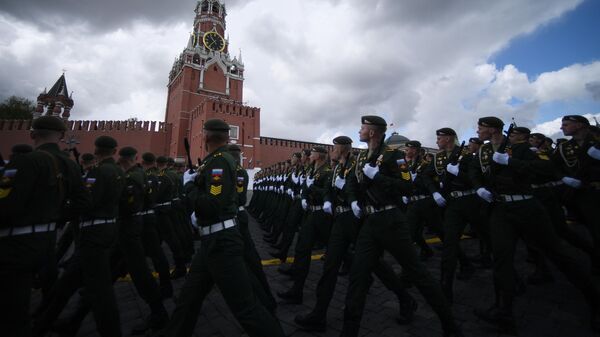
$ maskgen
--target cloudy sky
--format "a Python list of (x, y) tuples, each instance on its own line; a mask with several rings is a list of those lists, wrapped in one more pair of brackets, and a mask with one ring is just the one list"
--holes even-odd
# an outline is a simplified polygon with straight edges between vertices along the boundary
[[(228, 0), (227, 31), (230, 37), (230, 49), (235, 56), (241, 48), (246, 69), (245, 100), (249, 105), (261, 107), (262, 135), (325, 142), (342, 133), (356, 138), (360, 115), (378, 113), (394, 124), (390, 129), (433, 146), (435, 129), (444, 126), (454, 127), (463, 138), (471, 136), (478, 117), (492, 114), (558, 137), (559, 116), (569, 113), (600, 115), (600, 0), (507, 0), (491, 1), (469, 0)], [(162, 120), (164, 116), (168, 75), (174, 59), (185, 47), (193, 22), (195, 1), (131, 0), (54, 0), (2, 0), (0, 11), (0, 99), (14, 94), (34, 99), (45, 87), (50, 87), (65, 69), (69, 90), (74, 91), (73, 119), (121, 119)]]

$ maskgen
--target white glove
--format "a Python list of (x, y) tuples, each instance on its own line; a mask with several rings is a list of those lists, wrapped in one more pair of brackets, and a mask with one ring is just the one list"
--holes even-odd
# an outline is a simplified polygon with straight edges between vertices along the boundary
[(529, 147), (530, 151), (535, 152), (533, 153), (538, 153), (540, 151), (539, 148), (535, 147), (530, 147), (530, 149)]
[(355, 217), (360, 219), (362, 214), (362, 211), (358, 205), (358, 203), (357, 201), (353, 201), (351, 204), (351, 207), (353, 212), (355, 216)]
[(459, 172), (459, 164), (456, 164), (454, 165), (450, 163), (448, 165), (447, 163), (446, 170), (447, 172), (455, 176), (458, 176)]
[(279, 191), (282, 195), (284, 192), (284, 186), (280, 186), (279, 189)]
[(197, 220), (195, 213), (196, 212), (193, 212), (190, 217), (191, 223), (193, 226), (197, 228), (198, 227)]
[(600, 160), (600, 149), (599, 149), (594, 146), (593, 146), (588, 149), (587, 154), (591, 157), (597, 160)]
[(306, 199), (302, 199), (301, 202), (301, 203), (303, 210), (307, 210), (308, 208), (307, 200)]
[(293, 190), (289, 188), (287, 190), (287, 194), (291, 197), (293, 197)]
[(305, 182), (306, 178), (305, 176), (301, 176), (299, 179), (301, 185), (302, 184)]
[(314, 178), (307, 178), (306, 181), (307, 187), (311, 187), (312, 186), (314, 182)]
[(377, 166), (372, 166), (369, 164), (368, 164), (363, 167), (363, 171), (365, 175), (371, 179), (373, 179), (375, 176), (379, 171), (379, 167)]
[(291, 178), (294, 183), (294, 184), (298, 184), (299, 180), (298, 181), (298, 176), (297, 176), (294, 174), (292, 174)]
[(328, 201), (325, 201), (323, 205), (323, 208), (324, 212), (328, 213), (332, 215), (333, 213), (332, 207), (332, 203)]
[(404, 204), (408, 204), (409, 202), (409, 198), (405, 196), (402, 196), (402, 200)]
[(183, 175), (183, 185), (185, 185), (189, 182), (194, 180), (198, 173), (194, 171), (193, 170), (190, 174), (190, 170), (186, 170)]
[(485, 188), (481, 187), (476, 192), (479, 197), (490, 203), (493, 201), (493, 196), (491, 192)]
[(508, 165), (509, 160), (509, 156), (508, 153), (503, 153), (495, 152), (493, 155), (493, 161), (501, 165)]
[(576, 179), (571, 177), (566, 176), (562, 178), (563, 183), (571, 187), (576, 188), (580, 188), (582, 184), (581, 180)]
[(415, 172), (416, 173), (410, 172), (411, 178), (412, 181), (414, 182), (418, 174)]
[(433, 195), (434, 200), (437, 204), (438, 206), (443, 207), (446, 205), (446, 201), (444, 197), (438, 192), (434, 192)]
[(345, 184), (345, 179), (342, 178), (338, 176), (336, 176), (335, 182), (334, 182), (336, 187), (341, 190), (342, 190)]

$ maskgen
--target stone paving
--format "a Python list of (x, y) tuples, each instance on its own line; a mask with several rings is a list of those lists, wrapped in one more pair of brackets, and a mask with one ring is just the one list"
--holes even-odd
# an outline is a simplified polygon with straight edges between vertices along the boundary
[[(518, 320), (519, 336), (542, 336), (546, 337), (563, 336), (595, 336), (589, 328), (589, 315), (583, 296), (554, 268), (555, 283), (539, 286), (528, 286), (525, 294), (516, 299), (515, 314)], [(376, 279), (368, 295), (360, 336), (419, 337), (442, 336), (440, 324), (433, 312), (413, 286), (409, 291), (420, 304), (412, 325), (401, 326), (396, 323), (395, 318), (398, 307), (395, 297)], [(455, 281), (454, 312), (466, 336), (500, 336), (492, 327), (476, 318), (472, 310), (477, 307), (487, 307), (493, 302), (492, 270), (479, 270), (469, 281)], [(315, 259), (311, 266), (311, 271), (305, 286), (303, 305), (279, 305), (277, 314), (287, 335), (295, 337), (316, 336), (338, 336), (342, 326), (344, 298), (348, 281), (346, 276), (340, 277), (328, 314), (328, 330), (324, 333), (315, 333), (299, 330), (293, 322), (295, 315), (310, 310), (315, 302), (315, 288), (321, 273), (323, 262)], [(234, 337), (243, 335), (243, 331), (226, 306), (216, 287), (206, 299), (193, 336), (204, 337)], [(148, 314), (147, 306), (137, 295), (132, 283), (125, 280), (115, 284), (124, 336), (128, 334), (132, 327)], [(292, 284), (289, 278), (277, 272), (278, 265), (268, 265), (264, 267), (274, 293), (286, 289)], [(267, 254), (268, 246), (262, 242), (262, 232), (257, 224), (251, 219), (251, 227), (258, 251), (264, 260), (272, 259)], [(530, 274), (532, 266), (525, 262), (526, 249), (520, 243), (516, 258), (518, 272), (522, 275)], [(89, 314), (77, 336), (97, 336), (93, 320)], [(435, 278), (439, 278), (440, 252), (436, 250), (436, 255), (425, 263)], [(478, 252), (478, 241), (466, 239), (461, 243), (469, 256), (475, 256)], [(174, 309), (174, 303), (171, 299), (164, 301), (169, 313)], [(183, 283), (181, 279), (174, 281), (176, 293)], [(39, 294), (34, 291), (33, 306), (39, 299)], [(394, 269), (399, 272), (401, 268), (394, 263)], [(393, 263), (393, 259), (386, 255), (386, 260)]]

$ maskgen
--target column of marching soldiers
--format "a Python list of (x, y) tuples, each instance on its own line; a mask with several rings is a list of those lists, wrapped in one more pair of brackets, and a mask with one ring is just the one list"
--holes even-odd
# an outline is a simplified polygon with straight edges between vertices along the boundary
[[(44, 115), (33, 122), (31, 136), (34, 146), (16, 144), (8, 161), (1, 160), (0, 207), (0, 295), (5, 311), (0, 317), (0, 333), (4, 336), (43, 336), (52, 331), (62, 336), (75, 336), (84, 318), (92, 312), (100, 336), (122, 336), (121, 325), (113, 284), (128, 273), (140, 297), (148, 306), (150, 315), (129, 333), (135, 335), (192, 336), (205, 296), (216, 286), (248, 336), (285, 336), (276, 315), (277, 306), (249, 230), (249, 214), (255, 218), (265, 232), (264, 240), (276, 249), (270, 253), (282, 262), (277, 271), (292, 278), (290, 289), (276, 294), (281, 303), (301, 304), (314, 248), (325, 248), (323, 268), (315, 293), (317, 301), (311, 311), (296, 316), (295, 323), (304, 330), (326, 331), (327, 315), (339, 274), (349, 274), (341, 336), (358, 336), (365, 300), (374, 275), (398, 298), (397, 324), (411, 324), (418, 304), (407, 289), (415, 286), (440, 319), (444, 336), (464, 336), (452, 313), (454, 280), (469, 280), (479, 268), (493, 268), (494, 301), (489, 308), (476, 308), (475, 315), (507, 334), (518, 333), (513, 311), (515, 297), (523, 291), (525, 283), (536, 285), (554, 281), (548, 262), (552, 262), (582, 294), (588, 306), (591, 328), (600, 332), (600, 221), (595, 208), (600, 200), (600, 130), (581, 115), (563, 116), (561, 129), (566, 137), (555, 145), (546, 136), (512, 124), (504, 131), (505, 123), (497, 117), (482, 117), (477, 122), (477, 136), (459, 144), (457, 132), (447, 126), (436, 131), (438, 153), (426, 153), (417, 140), (407, 142), (403, 151), (385, 144), (386, 120), (377, 116), (362, 116), (359, 137), (367, 149), (356, 151), (349, 136), (335, 137), (331, 152), (318, 145), (293, 154), (290, 159), (259, 171), (255, 176), (251, 201), (246, 199), (249, 176), (240, 165), (240, 147), (229, 143), (229, 126), (223, 120), (206, 120), (202, 136), (208, 155), (194, 168), (151, 153), (140, 154), (131, 146), (120, 147), (109, 135), (96, 138), (94, 154), (76, 155), (77, 163), (58, 145), (66, 130), (61, 119)], [(425, 265), (434, 252), (423, 237), (426, 226), (441, 240), (441, 280), (432, 278)], [(518, 239), (523, 240), (535, 272), (524, 277), (515, 273), (514, 258)], [(480, 256), (469, 258), (461, 248), (461, 238), (467, 232), (479, 240)], [(79, 300), (66, 318), (57, 319), (77, 291)], [(41, 304), (30, 309), (32, 287), (41, 289)], [(403, 269), (400, 275), (382, 258), (387, 251)], [(177, 308), (169, 316), (162, 301), (173, 296)], [(175, 294), (170, 280), (186, 277), (179, 293)], [(161, 242), (171, 251), (174, 265), (172, 272)], [(574, 231), (573, 220), (583, 224), (588, 232)], [(294, 241), (293, 263), (285, 265)], [(159, 276), (157, 283), (147, 258)], [(197, 252), (194, 241), (200, 241)]]

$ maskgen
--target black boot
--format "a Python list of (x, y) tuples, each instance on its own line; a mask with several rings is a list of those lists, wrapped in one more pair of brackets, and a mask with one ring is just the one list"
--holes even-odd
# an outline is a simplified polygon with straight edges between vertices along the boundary
[(270, 255), (274, 258), (278, 259), (282, 262), (286, 262), (285, 261), (287, 257), (280, 251), (269, 251), (269, 255)]
[(340, 337), (358, 337), (360, 325), (357, 323), (353, 321), (344, 321), (343, 328), (340, 334)]
[(291, 277), (295, 274), (295, 271), (292, 264), (291, 266), (282, 265), (276, 270), (280, 273)]
[(171, 279), (178, 279), (186, 276), (187, 274), (187, 269), (185, 263), (180, 259), (176, 261), (175, 262), (175, 268), (170, 275)]
[(296, 286), (292, 286), (292, 288), (287, 291), (281, 292), (277, 292), (277, 296), (282, 300), (282, 303), (289, 304), (301, 304), (303, 299), (303, 294), (302, 289), (298, 289)]
[(326, 317), (324, 314), (320, 313), (314, 310), (306, 314), (297, 315), (294, 320), (297, 325), (303, 330), (310, 331), (315, 331), (322, 332), (326, 331), (327, 324), (326, 323)]
[(476, 309), (474, 312), (477, 317), (489, 323), (496, 325), (502, 334), (517, 335), (516, 323), (513, 316), (512, 307), (513, 296), (505, 293), (500, 293), (497, 296), (497, 303), (488, 309)]
[(402, 300), (399, 299), (400, 306), (399, 315), (396, 320), (397, 320), (398, 324), (402, 325), (406, 325), (411, 323), (414, 317), (414, 313), (415, 313), (418, 307), (418, 303), (410, 296)]
[(441, 287), (444, 294), (448, 302), (451, 304), (453, 303), (453, 285), (454, 275), (451, 273), (442, 273), (441, 280)]

